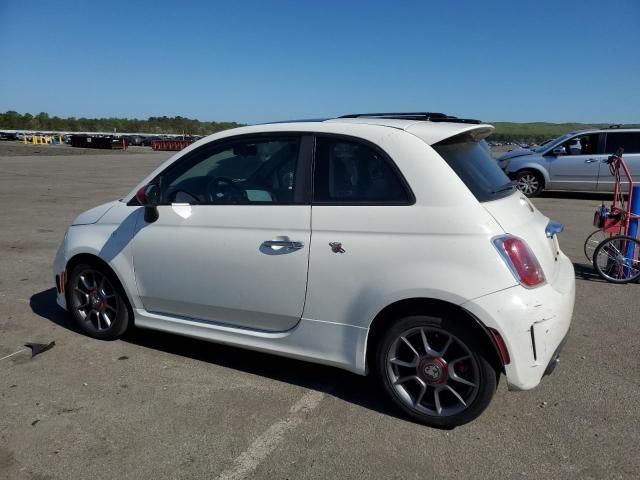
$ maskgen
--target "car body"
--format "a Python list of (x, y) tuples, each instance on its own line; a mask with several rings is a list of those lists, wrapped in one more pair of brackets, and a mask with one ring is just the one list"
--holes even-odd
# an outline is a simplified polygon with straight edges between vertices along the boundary
[(571, 132), (533, 149), (519, 148), (511, 150), (497, 159), (500, 166), (510, 178), (518, 181), (518, 188), (528, 196), (536, 196), (544, 190), (597, 191), (608, 192), (613, 191), (615, 181), (609, 170), (607, 158), (620, 148), (624, 149), (624, 158), (633, 176), (640, 177), (640, 128), (608, 128), (606, 129), (591, 129)]
[[(397, 403), (412, 417), (429, 425), (454, 426), (472, 420), (487, 406), (500, 374), (505, 374), (511, 389), (533, 389), (554, 366), (572, 317), (575, 287), (573, 265), (559, 248), (556, 234), (561, 230), (516, 190), (490, 157), (484, 138), (492, 132), (492, 126), (446, 117), (371, 114), (317, 121), (257, 125), (227, 130), (202, 139), (167, 160), (124, 197), (82, 213), (69, 228), (54, 261), (59, 306), (70, 310), (85, 332), (99, 338), (117, 338), (124, 330), (118, 315), (139, 326), (330, 365), (363, 375), (374, 370)], [(515, 242), (529, 255), (523, 264), (540, 277), (529, 286), (505, 255), (511, 254), (504, 241)], [(407, 404), (411, 388), (398, 373), (408, 365), (423, 396), (428, 391), (432, 402), (416, 409)], [(455, 382), (460, 388), (478, 389), (458, 405), (446, 382)], [(446, 350), (476, 363), (468, 366), (445, 359)], [(459, 379), (467, 373), (479, 376), (472, 382)], [(407, 347), (403, 334), (418, 346)], [(102, 291), (103, 277), (112, 290)], [(440, 396), (449, 397), (446, 408), (440, 402)], [(420, 356), (404, 361), (397, 358), (416, 354)], [(99, 315), (107, 307), (106, 320)]]

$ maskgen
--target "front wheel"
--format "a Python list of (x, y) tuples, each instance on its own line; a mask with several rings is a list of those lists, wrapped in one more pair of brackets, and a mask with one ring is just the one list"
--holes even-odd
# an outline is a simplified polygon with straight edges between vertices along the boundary
[(601, 277), (607, 281), (613, 283), (622, 284), (632, 282), (640, 278), (640, 242), (637, 238), (621, 235), (613, 236), (601, 242), (595, 250), (593, 260), (593, 264), (594, 268)]
[(376, 367), (378, 379), (389, 396), (404, 412), (417, 421), (433, 427), (450, 428), (465, 424), (477, 418), (488, 406), (496, 390), (498, 374), (483, 353), (472, 332), (444, 319), (422, 316), (410, 316), (402, 319), (393, 325), (382, 338), (376, 353)]
[(88, 335), (95, 338), (106, 340), (118, 339), (126, 330), (129, 324), (129, 311), (125, 295), (112, 273), (102, 266), (80, 264), (73, 268), (70, 274), (68, 285), (68, 307), (78, 326)]
[(526, 197), (536, 197), (543, 191), (544, 181), (540, 173), (532, 170), (524, 170), (517, 173), (516, 177), (517, 187)]

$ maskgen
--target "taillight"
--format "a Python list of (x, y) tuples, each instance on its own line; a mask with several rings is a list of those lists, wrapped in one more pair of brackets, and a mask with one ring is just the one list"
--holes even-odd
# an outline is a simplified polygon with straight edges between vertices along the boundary
[(506, 235), (493, 239), (493, 242), (498, 251), (517, 280), (525, 287), (534, 287), (545, 282), (545, 276), (534, 254), (524, 240), (514, 236)]

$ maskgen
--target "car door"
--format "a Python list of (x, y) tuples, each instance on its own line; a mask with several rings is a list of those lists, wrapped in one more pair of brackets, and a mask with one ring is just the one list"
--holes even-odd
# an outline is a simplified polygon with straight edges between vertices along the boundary
[(365, 301), (361, 296), (364, 277), (380, 276), (398, 266), (406, 259), (406, 250), (398, 248), (399, 239), (407, 238), (408, 247), (412, 249), (419, 236), (407, 235), (402, 229), (416, 220), (410, 206), (416, 201), (406, 182), (391, 159), (379, 147), (359, 139), (337, 135), (327, 136), (317, 135), (314, 159), (314, 179), (312, 227), (313, 232), (310, 259), (309, 281), (304, 317), (337, 322), (349, 321), (354, 312), (350, 310), (356, 300)]
[[(617, 152), (618, 148), (623, 148), (623, 158), (633, 178), (640, 179), (640, 131), (634, 131), (620, 132), (612, 131), (606, 133), (604, 152), (605, 152), (604, 159)], [(604, 161), (599, 166), (600, 172), (598, 184), (598, 190), (605, 191), (614, 191), (615, 180), (611, 173), (608, 163)], [(626, 181), (624, 175), (621, 171), (623, 181)]]
[(557, 146), (545, 155), (549, 162), (549, 170), (551, 182), (550, 188), (568, 190), (597, 190), (600, 161), (605, 157), (599, 153), (599, 134), (585, 134), (577, 135)]
[(149, 223), (141, 218), (133, 242), (133, 260), (138, 291), (145, 310), (162, 315), (266, 331), (282, 331), (292, 328), (301, 318), (305, 298), (310, 236), (310, 170), (307, 166), (312, 139), (298, 135), (283, 134), (254, 137), (236, 137), (200, 147), (170, 166), (153, 181), (160, 185), (161, 200), (156, 221)]

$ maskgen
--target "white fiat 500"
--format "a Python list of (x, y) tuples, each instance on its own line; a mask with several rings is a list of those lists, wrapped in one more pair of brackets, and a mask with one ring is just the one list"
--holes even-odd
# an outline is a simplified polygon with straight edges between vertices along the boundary
[(144, 179), (128, 196), (82, 213), (69, 228), (54, 262), (59, 304), (68, 310), (82, 330), (92, 337), (108, 340), (117, 338), (134, 325), (330, 365), (364, 375), (371, 372), (389, 397), (411, 418), (432, 426), (453, 427), (473, 420), (489, 405), (502, 373), (513, 390), (533, 389), (554, 368), (570, 324), (574, 303), (575, 280), (572, 262), (560, 251), (557, 235), (563, 228), (540, 213), (513, 185), (491, 157), (483, 139), (494, 130), (490, 125), (440, 114), (406, 113), (398, 114), (358, 114), (322, 121), (280, 123), (243, 127), (211, 135), (175, 155)]

